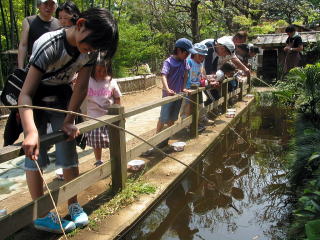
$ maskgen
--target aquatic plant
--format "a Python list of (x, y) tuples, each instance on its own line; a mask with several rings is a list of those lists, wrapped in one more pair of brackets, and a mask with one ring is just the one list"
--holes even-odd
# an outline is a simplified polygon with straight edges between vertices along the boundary
[(293, 220), (288, 232), (290, 240), (297, 239), (320, 239), (320, 234), (318, 230), (320, 226), (320, 170), (319, 166), (320, 162), (320, 130), (314, 127), (312, 123), (300, 115), (297, 120), (295, 137), (290, 143), (290, 151), (287, 157), (291, 163), (290, 181), (293, 187), (292, 189), (297, 200), (293, 214)]
[(312, 122), (311, 122), (306, 119), (300, 114), (297, 118), (296, 124), (295, 137), (290, 141), (289, 146), (290, 151), (287, 153), (287, 158), (290, 163), (292, 169), (290, 173), (290, 178), (292, 186), (300, 186), (304, 183), (305, 179), (312, 177), (314, 170), (318, 168), (317, 153), (320, 149), (320, 130), (314, 127)]
[(320, 62), (313, 65), (308, 65), (303, 68), (296, 68), (292, 69), (286, 77), (284, 81), (280, 81), (276, 84), (277, 89), (274, 93), (279, 99), (283, 103), (294, 107), (298, 110), (303, 113), (315, 123), (319, 123), (320, 119)]

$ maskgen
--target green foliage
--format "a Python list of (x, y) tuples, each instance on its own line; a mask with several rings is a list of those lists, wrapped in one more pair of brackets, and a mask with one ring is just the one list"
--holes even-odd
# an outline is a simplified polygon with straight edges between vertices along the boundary
[(288, 24), (285, 20), (279, 19), (281, 20), (276, 20), (278, 21), (274, 22), (274, 26), (277, 27), (284, 27), (288, 26)]
[(305, 59), (307, 64), (313, 64), (320, 60), (320, 34), (316, 34), (316, 36), (317, 42), (308, 44), (309, 45), (304, 46), (304, 53)]
[(131, 69), (132, 73), (137, 74), (138, 66), (145, 63), (152, 63), (155, 59), (164, 59), (164, 50), (161, 43), (164, 38), (170, 38), (170, 34), (153, 33), (145, 23), (141, 23), (133, 25), (126, 21), (121, 21), (119, 27), (120, 34), (120, 38), (118, 50), (116, 55), (114, 59), (114, 66), (116, 67), (115, 76), (119, 77), (123, 71), (123, 68)]
[(260, 34), (266, 34), (271, 33), (275, 31), (275, 28), (273, 24), (268, 22), (265, 22), (259, 25), (250, 27), (249, 34), (249, 36), (252, 36)]
[(316, 219), (318, 220), (315, 220), (307, 222), (305, 227), (306, 229), (306, 233), (309, 240), (318, 240), (320, 237), (320, 219)]
[[(127, 1), (119, 0), (73, 0), (82, 12), (92, 6), (108, 8), (110, 3), (110, 9), (118, 21), (120, 30), (120, 39), (119, 50), (114, 61), (115, 76), (124, 76), (136, 74), (139, 65), (148, 63), (154, 73), (160, 69), (162, 61), (168, 56), (176, 39), (183, 37), (199, 41), (208, 38), (216, 38), (226, 35), (230, 35), (241, 29), (248, 30), (251, 37), (257, 34), (264, 34), (273, 32), (278, 26), (286, 26), (288, 21), (311, 22), (319, 19), (319, 4), (317, 0), (244, 0), (235, 4), (234, 0), (202, 1), (197, 5), (198, 21), (198, 36), (192, 30), (191, 5), (194, 1), (184, 0), (180, 1), (166, 0), (156, 0), (152, 1), (134, 0)], [(22, 21), (26, 15), (34, 14), (37, 9), (33, 1), (11, 0), (2, 2), (5, 13), (5, 19), (0, 18), (1, 33), (1, 45), (3, 50), (17, 48)], [(16, 24), (12, 27), (9, 11), (9, 1), (12, 1), (15, 15)], [(5, 35), (3, 20), (8, 28)], [(7, 67), (3, 65), (1, 70), (5, 71)], [(58, 0), (59, 4), (64, 1)], [(9, 33), (13, 29), (13, 34)]]
[(295, 138), (292, 139), (289, 146), (290, 150), (287, 156), (287, 158), (291, 163), (290, 181), (292, 185), (298, 200), (295, 206), (295, 210), (293, 212), (293, 220), (288, 231), (290, 240), (303, 239), (307, 236), (310, 239), (320, 239), (319, 232), (315, 229), (319, 229), (320, 209), (320, 170), (319, 166), (320, 162), (320, 156), (319, 152), (320, 146), (320, 130), (315, 128), (311, 122), (307, 120), (302, 116), (300, 116), (297, 121)]
[(277, 83), (277, 90), (275, 93), (283, 103), (293, 106), (297, 109), (302, 112), (307, 116), (316, 124), (320, 119), (320, 63), (317, 63), (313, 65), (308, 65), (303, 68), (295, 68), (291, 70), (284, 80)]
[(92, 216), (90, 216), (89, 228), (94, 229), (98, 228), (98, 223), (104, 218), (109, 215), (112, 215), (124, 207), (134, 202), (140, 195), (145, 194), (150, 194), (155, 193), (156, 187), (150, 184), (145, 182), (140, 178), (136, 179), (129, 179), (126, 185), (126, 187), (109, 201), (93, 212)]
[(248, 27), (252, 25), (252, 23), (253, 23), (251, 19), (246, 17), (247, 16), (241, 15), (239, 16), (234, 16), (233, 18), (233, 22), (239, 24), (241, 28), (247, 29)]

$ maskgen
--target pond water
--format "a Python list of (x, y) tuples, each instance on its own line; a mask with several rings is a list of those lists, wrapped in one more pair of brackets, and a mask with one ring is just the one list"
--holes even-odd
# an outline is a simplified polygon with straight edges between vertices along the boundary
[(132, 229), (123, 239), (177, 240), (201, 239), (212, 240), (267, 240), (286, 239), (286, 232), (288, 221), (288, 215), (290, 211), (290, 195), (284, 157), (293, 127), (293, 122), (286, 110), (271, 106), (263, 106), (253, 105), (239, 118), (234, 126), (235, 131), (226, 132), (199, 163), (195, 168), (213, 182), (207, 183), (193, 173), (188, 173), (151, 212)]

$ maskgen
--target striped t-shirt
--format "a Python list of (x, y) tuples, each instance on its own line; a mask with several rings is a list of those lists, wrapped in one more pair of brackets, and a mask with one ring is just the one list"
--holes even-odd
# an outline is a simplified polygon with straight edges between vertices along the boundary
[[(72, 46), (67, 42), (65, 29), (55, 31), (46, 33), (41, 36), (34, 44), (31, 57), (29, 62), (30, 66), (33, 66), (39, 70), (44, 74), (41, 80), (43, 84), (48, 85), (56, 85), (67, 84), (71, 82), (73, 78), (75, 73), (83, 67), (92, 66), (96, 60), (97, 54), (95, 53), (80, 53), (77, 48)], [(73, 57), (75, 60), (72, 64), (60, 71)]]

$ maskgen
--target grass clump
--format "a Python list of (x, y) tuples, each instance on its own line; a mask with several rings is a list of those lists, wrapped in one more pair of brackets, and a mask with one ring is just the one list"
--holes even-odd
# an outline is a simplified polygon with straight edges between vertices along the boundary
[(108, 215), (112, 215), (116, 213), (116, 212), (132, 203), (142, 194), (150, 194), (155, 193), (156, 187), (150, 184), (145, 182), (140, 178), (136, 179), (129, 179), (124, 189), (113, 197), (111, 200), (99, 207), (99, 209), (95, 210), (91, 216), (89, 224), (89, 228), (93, 230), (97, 230), (99, 222)]

